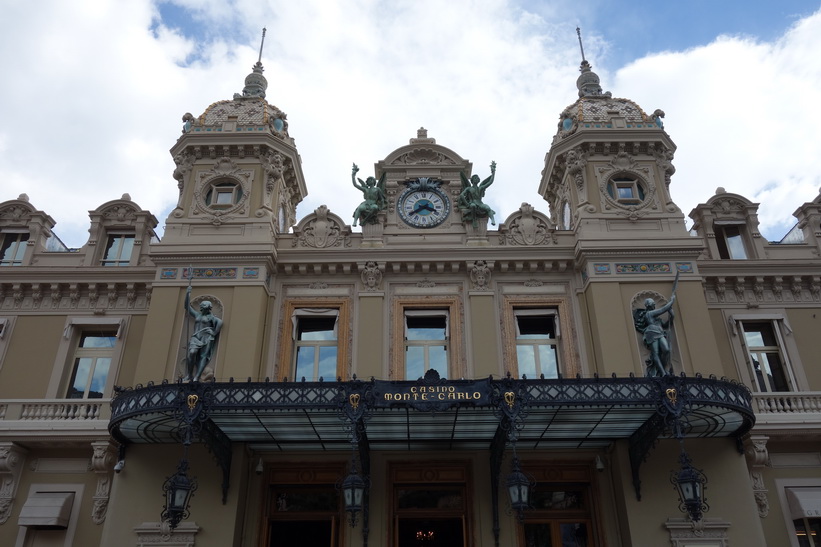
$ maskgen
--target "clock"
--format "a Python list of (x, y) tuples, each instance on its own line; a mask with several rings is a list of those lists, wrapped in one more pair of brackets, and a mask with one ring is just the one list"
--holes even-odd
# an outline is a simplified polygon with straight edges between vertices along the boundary
[(450, 202), (447, 196), (439, 187), (440, 182), (424, 178), (409, 183), (407, 187), (398, 198), (398, 210), (400, 218), (408, 225), (419, 228), (431, 228), (439, 225), (447, 218), (450, 212)]

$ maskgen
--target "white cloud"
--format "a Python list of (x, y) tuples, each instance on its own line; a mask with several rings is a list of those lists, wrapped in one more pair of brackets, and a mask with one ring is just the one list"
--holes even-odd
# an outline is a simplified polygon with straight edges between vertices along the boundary
[[(124, 2), (101, 0), (92, 4), (43, 1), (29, 7), (19, 3), (4, 8), (4, 19), (16, 22), (0, 34), (0, 65), (5, 68), (0, 94), (4, 120), (0, 142), (0, 202), (28, 192), (33, 204), (58, 220), (57, 233), (72, 247), (85, 243), (89, 211), (126, 192), (162, 221), (178, 197), (169, 150), (179, 134), (183, 112), (199, 114), (210, 104), (242, 90), (243, 80), (257, 58), (259, 29), (268, 26), (263, 62), (269, 83), (268, 100), (288, 113), (291, 132), (301, 153), (310, 195), (298, 210), (301, 217), (325, 202), (346, 220), (361, 199), (349, 180), (350, 162), (357, 162), (366, 176), (374, 163), (408, 141), (422, 125), (440, 143), (474, 162), (474, 171), (486, 177), (491, 159), (499, 162), (497, 181), (487, 196), (500, 222), (525, 200), (547, 211), (537, 192), (542, 167), (561, 110), (576, 99), (578, 52), (573, 24), (563, 22), (562, 10), (526, 11), (510, 0), (440, 2), (431, 0), (381, 2), (376, 0), (275, 2), (250, 1), (176, 2), (193, 10), (183, 29), (157, 23), (159, 8), (147, 0)], [(819, 120), (811, 102), (821, 83), (818, 55), (821, 15), (806, 18), (774, 45), (729, 37), (685, 52), (661, 54), (641, 59), (611, 75), (595, 61), (607, 49), (607, 32), (586, 31), (586, 51), (607, 90), (635, 100), (648, 111), (663, 107), (668, 131), (679, 146), (672, 194), (685, 212), (720, 186), (763, 201), (760, 218), (767, 228), (786, 220), (797, 205), (816, 196), (821, 171), (812, 132)]]

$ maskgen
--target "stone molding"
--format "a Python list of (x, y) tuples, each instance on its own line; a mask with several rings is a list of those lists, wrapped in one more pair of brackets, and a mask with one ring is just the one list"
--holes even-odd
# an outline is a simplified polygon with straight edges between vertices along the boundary
[(28, 451), (24, 448), (12, 442), (0, 442), (0, 524), (4, 524), (10, 517), (12, 506), (18, 490), (20, 479)]

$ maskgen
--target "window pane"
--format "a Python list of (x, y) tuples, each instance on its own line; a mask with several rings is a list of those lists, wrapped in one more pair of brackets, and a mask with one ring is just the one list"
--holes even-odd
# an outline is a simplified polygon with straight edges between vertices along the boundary
[(518, 372), (519, 376), (525, 375), (529, 378), (534, 378), (538, 377), (535, 354), (535, 347), (532, 345), (517, 345), (517, 358)]
[(86, 357), (82, 357), (75, 360), (74, 368), (70, 382), (70, 387), (67, 396), (69, 398), (83, 398), (88, 384), (93, 358)]
[(309, 381), (314, 381), (314, 366), (316, 347), (310, 346), (297, 347), (297, 350), (295, 372), (294, 380), (299, 381), (304, 377)]
[(26, 243), (29, 238), (29, 233), (12, 233), (4, 235), (0, 249), (0, 265), (9, 266), (20, 265), (25, 253)]
[(629, 186), (618, 186), (617, 191), (618, 189), (618, 195), (619, 199), (634, 199), (633, 187)]
[(105, 357), (101, 357), (97, 359), (95, 364), (88, 395), (89, 398), (102, 398), (104, 393), (107, 378), (110, 368), (111, 358)]
[(547, 378), (558, 378), (556, 351), (555, 346), (544, 344), (538, 346), (539, 351), (540, 371)]
[(517, 338), (555, 338), (553, 319), (552, 315), (517, 315), (516, 318), (518, 329), (518, 333)]
[(317, 380), (321, 377), (325, 380), (334, 380), (337, 376), (337, 348), (334, 346), (327, 346), (323, 347), (319, 347), (319, 354), (318, 377), (314, 379)]
[(586, 523), (565, 523), (560, 524), (562, 547), (588, 547), (588, 537)]
[(448, 374), (448, 365), (446, 348), (443, 346), (431, 346), (428, 348), (429, 352), (429, 368), (436, 370), (442, 378), (446, 378)]
[(215, 203), (222, 205), (231, 204), (232, 202), (233, 190), (219, 189), (216, 192), (216, 199)]
[(789, 391), (790, 389), (781, 361), (777, 353), (772, 352), (770, 353), (760, 353), (762, 370), (766, 376), (773, 391)]
[(331, 317), (298, 317), (297, 340), (323, 341), (336, 340), (336, 334), (334, 329), (335, 323), (335, 318)]
[(114, 333), (98, 332), (100, 333), (82, 333), (79, 346), (81, 348), (114, 348), (116, 341), (116, 337)]
[(797, 519), (793, 521), (796, 532), (796, 536), (800, 547), (812, 547), (810, 540), (807, 535), (807, 530), (804, 519)]
[(426, 370), (425, 368), (424, 353), (425, 348), (421, 346), (409, 346), (406, 350), (406, 378), (409, 379), (414, 380), (423, 376)]
[(438, 316), (430, 316), (426, 317), (410, 316), (406, 316), (407, 328), (407, 340), (442, 340), (446, 339), (446, 319), (444, 315)]
[(526, 547), (553, 547), (552, 538), (551, 527), (550, 523), (528, 523), (524, 525), (525, 537), (525, 543)]

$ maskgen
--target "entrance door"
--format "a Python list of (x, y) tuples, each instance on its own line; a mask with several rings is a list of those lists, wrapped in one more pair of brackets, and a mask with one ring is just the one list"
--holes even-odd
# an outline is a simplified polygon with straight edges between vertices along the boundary
[(462, 518), (417, 518), (409, 517), (398, 519), (398, 547), (447, 547), (464, 545), (464, 524)]
[(468, 547), (472, 545), (470, 530), (469, 477), (467, 463), (415, 462), (392, 463), (390, 470), (392, 493), (392, 534), (394, 547)]
[(335, 529), (335, 523), (332, 517), (319, 520), (271, 521), (270, 526), (270, 547), (293, 545), (305, 545), (313, 547), (335, 547), (334, 535)]

